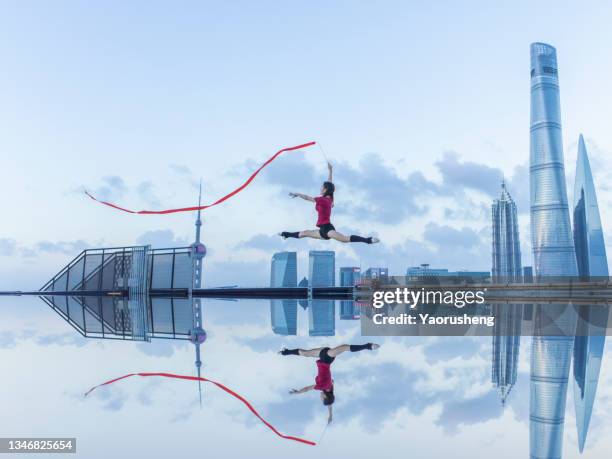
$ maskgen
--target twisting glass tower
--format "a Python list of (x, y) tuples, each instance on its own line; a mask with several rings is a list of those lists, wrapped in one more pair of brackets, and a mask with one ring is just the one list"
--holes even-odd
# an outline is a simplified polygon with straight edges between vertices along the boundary
[[(534, 268), (536, 278), (573, 276), (577, 274), (575, 251), (571, 232), (565, 180), (561, 127), (557, 58), (555, 47), (542, 43), (532, 43), (531, 48), (531, 115), (530, 138), (530, 176), (531, 232)], [(561, 458), (562, 445), (568, 378), (574, 338), (575, 320), (571, 307), (565, 308), (561, 305), (537, 305), (531, 358), (530, 405), (530, 458)], [(556, 336), (547, 336), (551, 321), (545, 322), (544, 317), (551, 318), (557, 332)]]
[[(579, 277), (585, 281), (608, 277), (608, 269), (605, 245), (594, 183), (583, 137), (580, 135), (578, 149), (573, 206), (573, 225), (574, 239)], [(596, 306), (581, 307), (574, 347), (574, 400), (579, 447), (581, 453), (584, 448), (596, 394), (605, 342), (605, 333), (607, 325), (607, 314), (606, 307)]]

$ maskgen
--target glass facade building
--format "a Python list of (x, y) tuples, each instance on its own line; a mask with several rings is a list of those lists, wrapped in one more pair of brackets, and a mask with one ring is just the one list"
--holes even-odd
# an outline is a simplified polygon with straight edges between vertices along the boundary
[(309, 274), (308, 278), (310, 287), (326, 287), (335, 286), (335, 252), (331, 251), (309, 251)]
[[(152, 250), (147, 246), (128, 247), (93, 249), (83, 251), (41, 288), (41, 298), (57, 313), (85, 337), (147, 341), (152, 338), (188, 339), (193, 325), (192, 300), (168, 298), (149, 298), (149, 290), (190, 289), (192, 282), (192, 247)], [(92, 292), (123, 292), (129, 290), (129, 301), (121, 296), (111, 296), (91, 295)], [(45, 292), (67, 292), (66, 296), (44, 295)]]
[[(531, 110), (530, 133), (530, 209), (534, 275), (536, 279), (548, 276), (573, 276), (577, 274), (575, 251), (571, 231), (565, 178), (561, 128), (560, 102), (557, 57), (555, 47), (542, 43), (532, 43), (531, 48)], [(575, 318), (570, 307), (559, 305), (537, 305), (535, 312), (535, 326), (532, 344), (530, 380), (530, 457), (535, 458), (561, 458), (562, 447), (568, 379), (575, 331)], [(558, 336), (547, 336), (546, 323), (542, 318), (555, 316), (554, 325), (563, 333)]]
[[(280, 335), (296, 335), (297, 331), (297, 300), (270, 300), (270, 306), (271, 324), (273, 332)], [(273, 255), (271, 263), (271, 274), (270, 287), (297, 287), (297, 259), (296, 252), (281, 252)]]
[(491, 274), (493, 282), (521, 282), (522, 269), (518, 221), (516, 204), (510, 195), (506, 187), (505, 183), (502, 183), (502, 190), (499, 199), (494, 200), (492, 206), (492, 270)]

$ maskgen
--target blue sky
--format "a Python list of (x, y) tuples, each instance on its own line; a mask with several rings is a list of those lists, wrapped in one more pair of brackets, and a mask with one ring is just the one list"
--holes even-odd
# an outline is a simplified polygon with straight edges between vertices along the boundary
[[(571, 184), (579, 132), (584, 132), (597, 183), (604, 230), (610, 235), (609, 153), (612, 149), (609, 125), (612, 92), (605, 90), (611, 70), (607, 55), (612, 39), (608, 29), (611, 5), (605, 3), (514, 2), (503, 7), (486, 2), (291, 2), (164, 3), (4, 2), (0, 19), (0, 50), (4, 70), (0, 76), (3, 182), (0, 204), (6, 213), (0, 231), (0, 285), (36, 288), (81, 247), (149, 242), (171, 244), (191, 242), (193, 215), (139, 217), (120, 214), (94, 204), (80, 193), (85, 188), (135, 208), (184, 206), (195, 202), (194, 184), (202, 176), (207, 203), (237, 186), (254, 168), (280, 147), (318, 139), (336, 165), (337, 201), (334, 222), (340, 231), (378, 234), (385, 243), (375, 248), (336, 246), (340, 264), (387, 264), (395, 274), (421, 262), (452, 268), (489, 269), (489, 205), (501, 176), (505, 176), (520, 207), (524, 262), (530, 263), (527, 187), (529, 100), (529, 42), (546, 41), (558, 47), (567, 174)], [(286, 199), (287, 190), (316, 193), (325, 174), (324, 157), (315, 149), (280, 159), (238, 198), (205, 213), (204, 237), (209, 249), (204, 281), (210, 285), (229, 282), (235, 274), (255, 284), (265, 283), (271, 250), (329, 248), (328, 242), (281, 243), (273, 238), (278, 231), (312, 228), (315, 216), (309, 204)]]

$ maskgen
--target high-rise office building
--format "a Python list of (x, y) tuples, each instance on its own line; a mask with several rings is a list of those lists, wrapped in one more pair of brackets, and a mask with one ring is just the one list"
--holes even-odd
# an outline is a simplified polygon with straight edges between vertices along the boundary
[[(358, 267), (341, 267), (339, 271), (339, 278), (340, 286), (354, 286), (358, 284), (361, 276), (361, 269)], [(354, 320), (360, 318), (360, 309), (356, 306), (354, 301), (350, 300), (344, 300), (340, 302), (340, 320)]]
[[(274, 333), (282, 335), (296, 335), (297, 329), (297, 300), (270, 300), (270, 309), (272, 329)], [(297, 287), (297, 261), (296, 252), (280, 252), (273, 255), (271, 265), (271, 276), (270, 287)]]
[(340, 286), (355, 286), (359, 281), (361, 277), (361, 269), (358, 267), (341, 267), (339, 271), (339, 276)]
[(331, 251), (309, 251), (309, 283), (310, 287), (324, 287), (335, 286), (335, 252)]
[[(310, 287), (322, 287), (335, 286), (335, 252), (331, 251), (309, 251), (309, 283)], [(313, 300), (309, 305), (309, 336), (333, 336), (335, 333), (335, 302), (326, 300)]]
[(492, 271), (491, 273), (493, 282), (520, 282), (522, 274), (520, 243), (518, 224), (517, 210), (516, 205), (509, 193), (504, 182), (502, 182), (502, 188), (500, 197), (494, 200), (492, 206)]
[(271, 263), (271, 268), (270, 287), (297, 287), (297, 259), (296, 252), (278, 252), (273, 255)]
[[(578, 274), (582, 280), (594, 280), (608, 277), (608, 269), (605, 245), (594, 183), (583, 135), (579, 136), (573, 206), (573, 231), (578, 270)], [(593, 306), (582, 306), (574, 344), (574, 362), (573, 366), (574, 378), (574, 400), (579, 448), (581, 453), (584, 449), (597, 389), (605, 343), (605, 335), (607, 324), (607, 307), (591, 305)]]
[[(561, 128), (559, 85), (556, 50), (551, 45), (534, 42), (531, 46), (531, 94), (530, 159), (531, 233), (535, 278), (539, 279), (548, 276), (573, 276), (577, 273), (575, 252), (571, 232), (565, 180)], [(571, 308), (563, 305), (538, 305), (534, 311), (536, 325), (532, 342), (530, 388), (530, 454), (532, 458), (561, 458), (562, 446), (568, 378), (575, 331), (575, 317)], [(539, 319), (548, 315), (555, 318), (554, 325), (561, 333), (557, 336), (547, 336), (545, 321)]]
[(573, 230), (578, 270), (578, 275), (582, 277), (608, 277), (608, 267), (602, 227), (596, 193), (592, 174), (584, 140), (581, 134), (579, 140), (574, 190), (573, 211), (573, 217), (574, 225)]
[(576, 264), (575, 251), (571, 233), (565, 176), (561, 128), (560, 102), (556, 52), (554, 47), (541, 43), (533, 43), (531, 47), (531, 97), (530, 174), (531, 204), (531, 232), (534, 268), (536, 277), (549, 276), (572, 276), (576, 274)]

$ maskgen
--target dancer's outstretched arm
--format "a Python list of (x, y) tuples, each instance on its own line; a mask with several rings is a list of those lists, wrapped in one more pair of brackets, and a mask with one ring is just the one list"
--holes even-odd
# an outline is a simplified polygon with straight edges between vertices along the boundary
[(301, 394), (309, 391), (314, 390), (315, 385), (308, 385), (310, 386), (306, 386), (298, 390), (296, 389), (292, 389), (288, 392), (291, 394)]
[(332, 422), (333, 416), (333, 410), (332, 405), (328, 405), (328, 424)]
[(332, 177), (332, 165), (328, 160), (327, 164), (328, 168), (328, 180), (329, 182), (333, 182)]
[(316, 200), (312, 197), (301, 193), (297, 193), (291, 192), (290, 191), (289, 196), (294, 197), (298, 197), (305, 200), (313, 202)]

